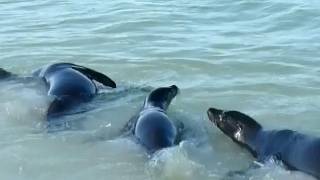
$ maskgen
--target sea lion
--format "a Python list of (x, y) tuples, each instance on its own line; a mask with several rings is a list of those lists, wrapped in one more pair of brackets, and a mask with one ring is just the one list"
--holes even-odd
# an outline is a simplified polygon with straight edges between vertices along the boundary
[(116, 89), (116, 83), (105, 75), (89, 68), (70, 63), (55, 63), (41, 68), (33, 73), (34, 76), (39, 77), (43, 79), (48, 89), (47, 95), (55, 97), (53, 101), (50, 105), (47, 112), (48, 120), (54, 117), (62, 115), (76, 106), (81, 103), (90, 101), (98, 91), (98, 88), (93, 80), (103, 84), (103, 85), (111, 87)]
[(5, 79), (11, 76), (12, 74), (9, 72), (1, 68), (0, 69), (0, 79)]
[(305, 135), (295, 131), (286, 129), (282, 130), (264, 130), (262, 126), (252, 118), (247, 115), (237, 111), (225, 111), (214, 108), (209, 108), (207, 112), (210, 121), (214, 123), (222, 132), (228, 136), (235, 142), (244, 147), (251, 152), (253, 156), (257, 158), (258, 161), (263, 162), (270, 158), (274, 158), (283, 162), (289, 170), (297, 170), (311, 175), (317, 178), (320, 178), (320, 138), (312, 137)]
[(166, 113), (166, 109), (167, 110), (173, 98), (177, 95), (179, 90), (177, 86), (173, 85), (168, 87), (161, 87), (154, 90), (146, 97), (143, 108), (129, 121), (126, 127), (127, 130), (134, 135), (138, 142), (142, 144), (150, 153), (154, 152), (163, 148), (169, 147), (174, 145), (177, 139), (177, 128), (172, 120), (170, 120)]

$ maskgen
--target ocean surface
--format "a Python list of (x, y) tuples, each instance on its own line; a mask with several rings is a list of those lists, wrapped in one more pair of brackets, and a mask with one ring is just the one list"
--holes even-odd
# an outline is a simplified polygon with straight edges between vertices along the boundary
[[(210, 107), (238, 110), (248, 114), (258, 121), (267, 129), (289, 128), (314, 136), (320, 136), (320, 0), (202, 0), (197, 1), (185, 0), (124, 0), (108, 1), (86, 0), (0, 0), (0, 67), (16, 74), (21, 77), (30, 77), (33, 71), (47, 64), (58, 62), (70, 62), (89, 67), (105, 74), (117, 82), (118, 89), (102, 89), (94, 100), (86, 105), (90, 110), (84, 113), (65, 117), (66, 122), (70, 122), (70, 129), (49, 133), (46, 128), (45, 114), (51, 99), (46, 96), (44, 87), (35, 81), (0, 81), (0, 179), (7, 180), (103, 180), (107, 179), (122, 180), (213, 180), (228, 179), (273, 180), (308, 180), (313, 178), (303, 173), (288, 171), (281, 163), (270, 162), (257, 169), (247, 169), (255, 161), (248, 152), (234, 143), (208, 121), (206, 110)], [(186, 129), (185, 139), (177, 146), (160, 151), (151, 156), (131, 138), (121, 136), (120, 131), (125, 124), (141, 107), (145, 97), (153, 88), (176, 84), (182, 91), (171, 104), (168, 114), (172, 119), (184, 122)], [(229, 176), (235, 171), (242, 171), (241, 177), (234, 178)]]

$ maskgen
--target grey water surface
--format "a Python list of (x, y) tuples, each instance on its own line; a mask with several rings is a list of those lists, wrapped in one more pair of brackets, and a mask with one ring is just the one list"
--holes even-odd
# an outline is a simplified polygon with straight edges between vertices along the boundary
[[(320, 1), (312, 0), (164, 0), (119, 0), (109, 1), (87, 0), (0, 0), (0, 67), (24, 77), (30, 76), (33, 71), (46, 64), (58, 62), (70, 62), (90, 67), (106, 74), (117, 82), (119, 88), (115, 90), (103, 89), (95, 100), (87, 105), (91, 111), (64, 118), (73, 126), (68, 130), (51, 133), (46, 132), (45, 114), (51, 99), (45, 96), (45, 88), (37, 81), (18, 82), (13, 80), (0, 82), (0, 179), (9, 180), (56, 180), (60, 179), (77, 180), (95, 179), (136, 180), (146, 179), (159, 180), (193, 180), (202, 179), (217, 180), (224, 179), (229, 172), (247, 169), (254, 160), (247, 151), (239, 147), (226, 137), (207, 120), (206, 111), (209, 106), (243, 111), (256, 119), (267, 129), (289, 128), (315, 136), (320, 136)], [(187, 136), (178, 146), (163, 150), (150, 157), (141, 146), (131, 139), (119, 135), (121, 128), (142, 105), (145, 97), (151, 89), (172, 84), (179, 86), (181, 91), (170, 107), (169, 116), (185, 123)], [(306, 174), (288, 171), (282, 166), (276, 163), (269, 163), (258, 169), (250, 170), (243, 175), (243, 179), (262, 180), (313, 179)]]

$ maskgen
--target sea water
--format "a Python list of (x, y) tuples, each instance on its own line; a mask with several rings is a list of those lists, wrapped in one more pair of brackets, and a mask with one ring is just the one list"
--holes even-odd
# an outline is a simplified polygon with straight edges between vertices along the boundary
[[(208, 107), (238, 110), (250, 115), (268, 129), (278, 129), (289, 128), (314, 136), (320, 136), (319, 124), (320, 108), (320, 2), (315, 0), (197, 0), (124, 0), (108, 1), (86, 0), (0, 0), (0, 67), (16, 74), (21, 77), (30, 77), (33, 71), (44, 65), (57, 62), (70, 62), (86, 66), (104, 73), (117, 82), (118, 89), (102, 89), (93, 101), (85, 105), (89, 110), (85, 113), (68, 116), (63, 119), (71, 124), (69, 129), (50, 133), (46, 128), (45, 114), (51, 99), (47, 97), (42, 83), (37, 81), (0, 81), (0, 180), (55, 180), (59, 179), (78, 180), (94, 179), (99, 180), (111, 179), (120, 180), (189, 180), (203, 179), (216, 180), (229, 178), (233, 171), (242, 171), (241, 177), (237, 178), (260, 180), (313, 179), (304, 173), (289, 171), (280, 163), (270, 162), (257, 169), (248, 169), (255, 160), (247, 151), (234, 143), (212, 124), (208, 120), (206, 113)], [(175, 120), (182, 121), (186, 128), (185, 137), (179, 145), (164, 149), (150, 156), (133, 138), (121, 136), (121, 131), (126, 122), (136, 113), (143, 104), (144, 98), (153, 88), (176, 84), (181, 91), (169, 108), (168, 115)]]

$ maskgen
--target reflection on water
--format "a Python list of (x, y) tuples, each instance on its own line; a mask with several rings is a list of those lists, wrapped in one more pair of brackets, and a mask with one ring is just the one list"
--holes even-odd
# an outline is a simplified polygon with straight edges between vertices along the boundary
[[(21, 76), (29, 76), (32, 71), (43, 65), (54, 62), (71, 62), (90, 67), (106, 74), (120, 85), (116, 90), (103, 89), (93, 101), (85, 105), (86, 113), (65, 117), (72, 128), (67, 130), (48, 133), (46, 129), (45, 114), (51, 99), (46, 97), (41, 83), (27, 80), (22, 82), (13, 80), (0, 82), (0, 172), (2, 179), (93, 179), (224, 179), (229, 172), (247, 169), (254, 160), (244, 149), (239, 147), (208, 122), (205, 112), (210, 106), (226, 109), (237, 109), (251, 115), (268, 129), (277, 128), (297, 129), (302, 132), (313, 135), (319, 135), (320, 84), (319, 43), (320, 4), (316, 1), (307, 1), (297, 0), (289, 1), (205, 0), (196, 1), (174, 0), (153, 2), (146, 0), (93, 1), (29, 0), (10, 1), (0, 0), (0, 57), (1, 67)], [(122, 137), (119, 132), (123, 126), (142, 105), (145, 97), (154, 87), (173, 85), (179, 86), (181, 92), (173, 102), (169, 110), (169, 116), (185, 123), (186, 129), (185, 139), (179, 146), (163, 150), (151, 157), (132, 139)], [(244, 179), (305, 179), (310, 178), (302, 173), (288, 171), (278, 165), (272, 163), (258, 169), (250, 170), (243, 175)]]

